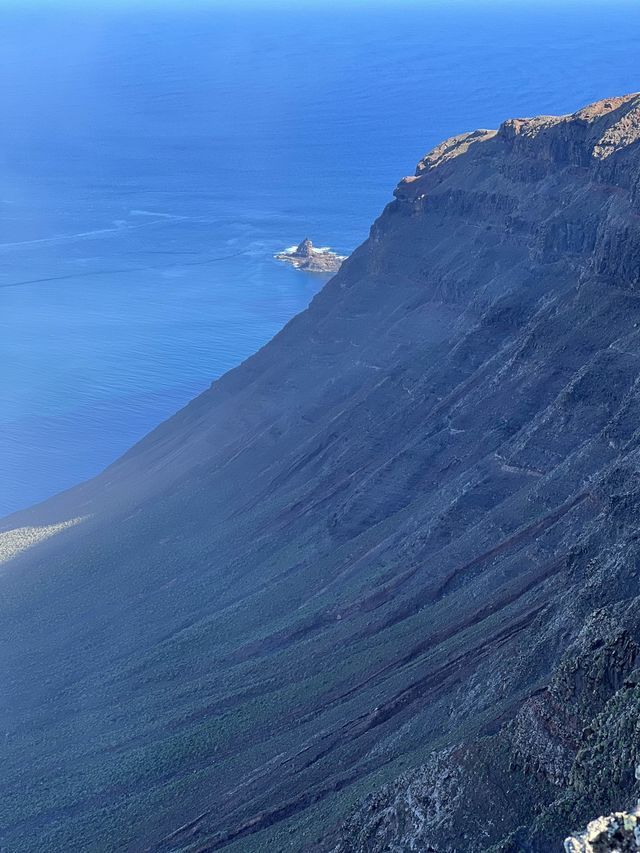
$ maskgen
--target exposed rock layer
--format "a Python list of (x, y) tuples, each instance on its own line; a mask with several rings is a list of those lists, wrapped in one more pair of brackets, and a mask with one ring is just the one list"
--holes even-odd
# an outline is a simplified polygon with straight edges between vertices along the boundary
[(517, 120), (447, 141), (427, 156), (374, 225), (370, 236), (305, 311), (257, 355), (223, 378), (94, 481), (7, 522), (7, 527), (36, 528), (84, 519), (6, 561), (0, 578), (3, 760), (0, 772), (3, 842), (11, 851), (120, 849), (133, 851), (434, 850), (443, 853), (558, 850), (569, 830), (639, 794), (629, 771), (638, 758), (638, 588), (640, 481), (640, 97), (602, 102), (570, 117)]

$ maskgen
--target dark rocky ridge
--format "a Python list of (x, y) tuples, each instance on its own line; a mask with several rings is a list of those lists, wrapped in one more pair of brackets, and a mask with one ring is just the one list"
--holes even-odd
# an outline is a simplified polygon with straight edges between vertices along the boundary
[[(317, 850), (557, 851), (569, 831), (639, 793), (631, 770), (638, 759), (638, 586), (640, 483), (640, 96), (601, 102), (571, 117), (522, 120), (449, 140), (427, 156), (371, 229), (371, 234), (308, 308), (261, 351), (164, 424), (97, 479), (5, 523), (7, 529), (83, 520), (6, 561), (0, 578), (3, 759), (1, 772), (2, 842), (10, 850), (250, 851)], [(380, 789), (366, 804), (340, 823), (364, 794)]]

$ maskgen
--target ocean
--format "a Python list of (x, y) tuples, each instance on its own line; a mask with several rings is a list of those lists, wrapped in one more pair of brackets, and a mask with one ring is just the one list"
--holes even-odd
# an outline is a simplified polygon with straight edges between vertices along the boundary
[(94, 3), (76, 6), (25, 1), (0, 5), (0, 515), (30, 505), (97, 473), (149, 430), (270, 339), (295, 314), (304, 308), (327, 278), (305, 274), (274, 260), (273, 254), (307, 237), (346, 255), (365, 239), (372, 221), (390, 199), (394, 186), (434, 144), (450, 135), (478, 127), (493, 127), (507, 117), (570, 112), (595, 99), (640, 90), (640, 4), (634, 0), (598, 2), (445, 0), (430, 2), (258, 3)]

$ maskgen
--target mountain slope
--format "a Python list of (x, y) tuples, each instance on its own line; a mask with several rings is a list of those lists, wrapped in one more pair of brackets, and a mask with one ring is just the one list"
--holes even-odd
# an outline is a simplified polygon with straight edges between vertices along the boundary
[[(505, 818), (473, 841), (475, 850), (501, 843), (557, 797), (578, 746), (567, 736), (562, 776), (510, 758), (546, 749), (547, 740), (527, 749), (510, 733), (580, 643), (597, 608), (626, 608), (638, 591), (638, 457), (640, 317), (640, 96), (601, 102), (570, 117), (521, 120), (448, 140), (424, 158), (414, 177), (403, 180), (366, 241), (313, 301), (270, 344), (165, 423), (95, 480), (5, 522), (0, 551), (7, 556), (0, 578), (3, 755), (0, 836), (8, 850), (303, 850), (380, 843), (360, 811), (342, 831), (337, 824), (359, 798), (406, 770), (461, 749), (478, 779), (479, 812), (510, 756)], [(420, 841), (440, 851), (470, 849), (453, 804), (450, 818)], [(596, 716), (618, 688), (616, 681), (584, 710)], [(567, 810), (550, 819), (554, 833), (567, 834)], [(632, 653), (621, 664), (622, 679), (636, 666)], [(410, 844), (399, 831), (382, 845)], [(632, 619), (628, 643), (640, 641)]]

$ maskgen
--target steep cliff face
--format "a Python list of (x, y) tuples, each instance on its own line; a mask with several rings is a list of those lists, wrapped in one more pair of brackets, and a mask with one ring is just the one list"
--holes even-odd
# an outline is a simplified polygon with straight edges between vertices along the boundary
[[(640, 96), (598, 103), (570, 117), (513, 121), (447, 141), (425, 158), (372, 228), (370, 235), (310, 306), (257, 355), (219, 381), (95, 480), (5, 523), (0, 591), (3, 684), (2, 838), (7, 849), (172, 851), (335, 850), (541, 851), (634, 789), (626, 771), (638, 761), (635, 727), (640, 485)], [(613, 772), (599, 757), (609, 745), (621, 751)]]

